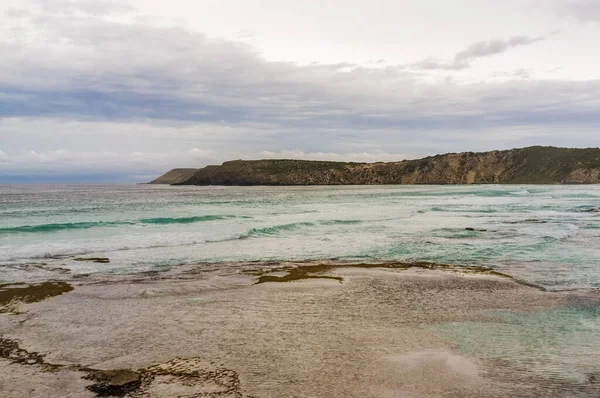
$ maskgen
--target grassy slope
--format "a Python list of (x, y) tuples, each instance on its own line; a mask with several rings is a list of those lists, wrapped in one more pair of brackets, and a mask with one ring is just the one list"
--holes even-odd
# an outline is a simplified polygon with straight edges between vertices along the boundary
[(470, 152), (455, 154), (438, 155), (421, 159), (384, 163), (356, 163), (292, 160), (265, 160), (247, 161), (239, 160), (226, 162), (219, 166), (208, 166), (199, 170), (186, 180), (177, 181), (178, 184), (201, 185), (317, 185), (372, 184), (445, 184), (489, 183), (600, 183), (600, 148), (578, 149), (543, 147), (530, 147), (521, 149), (475, 153)]
[(196, 172), (201, 169), (187, 168), (179, 168), (177, 169), (173, 169), (149, 183), (154, 184), (173, 184), (183, 182), (187, 180), (193, 176)]

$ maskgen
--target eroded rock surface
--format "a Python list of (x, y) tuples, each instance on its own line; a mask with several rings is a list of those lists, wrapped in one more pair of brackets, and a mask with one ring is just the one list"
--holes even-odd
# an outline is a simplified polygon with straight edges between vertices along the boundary
[(140, 387), (141, 383), (141, 377), (140, 373), (126, 369), (120, 370), (104, 370), (92, 371), (84, 378), (97, 382), (87, 388), (94, 392), (99, 396), (123, 396), (129, 392), (134, 391)]
[(189, 358), (175, 358), (165, 363), (152, 365), (146, 368), (137, 370), (125, 369), (103, 370), (93, 369), (78, 365), (69, 365), (53, 364), (46, 361), (44, 355), (37, 352), (30, 352), (20, 347), (17, 341), (5, 338), (0, 338), (0, 359), (6, 359), (11, 365), (31, 367), (42, 373), (54, 372), (84, 373), (83, 379), (91, 381), (95, 383), (84, 387), (99, 397), (160, 398), (174, 398), (178, 397), (193, 398), (209, 397), (214, 398), (252, 398), (242, 394), (238, 373), (234, 371), (199, 357)]
[(191, 398), (210, 397), (237, 398), (245, 397), (241, 392), (239, 378), (237, 372), (217, 365), (201, 358), (176, 358), (166, 363), (151, 366), (142, 370), (143, 378), (142, 386), (136, 391), (128, 395), (132, 398), (187, 397)]

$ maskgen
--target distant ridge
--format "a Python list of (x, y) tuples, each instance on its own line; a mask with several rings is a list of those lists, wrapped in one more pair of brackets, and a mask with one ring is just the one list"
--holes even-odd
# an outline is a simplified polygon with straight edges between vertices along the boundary
[(478, 153), (469, 152), (438, 155), (415, 160), (383, 163), (359, 163), (274, 159), (246, 161), (242, 160), (228, 161), (219, 166), (210, 166), (200, 169), (173, 169), (151, 183), (169, 183), (179, 185), (365, 185), (388, 184), (589, 184), (600, 183), (600, 148), (578, 149), (534, 146), (526, 148)]
[(149, 183), (152, 184), (174, 184), (183, 182), (187, 180), (193, 176), (200, 169), (190, 168), (176, 168), (166, 173), (154, 180)]

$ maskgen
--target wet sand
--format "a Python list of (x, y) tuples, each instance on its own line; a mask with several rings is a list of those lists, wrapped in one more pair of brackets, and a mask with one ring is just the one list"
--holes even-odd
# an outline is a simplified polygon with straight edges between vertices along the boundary
[(445, 325), (499, 323), (492, 313), (534, 314), (589, 303), (597, 306), (598, 296), (546, 292), (484, 269), (461, 270), (442, 266), (414, 266), (314, 264), (296, 270), (293, 266), (262, 272), (263, 267), (228, 277), (192, 269), (185, 273), (68, 282), (75, 288), (34, 300), (11, 301), (11, 311), (0, 314), (0, 389), (5, 397), (90, 397), (106, 395), (133, 397), (580, 397), (600, 397), (600, 377), (591, 371), (579, 378), (548, 372), (518, 356), (489, 358), (470, 354), (443, 332)]

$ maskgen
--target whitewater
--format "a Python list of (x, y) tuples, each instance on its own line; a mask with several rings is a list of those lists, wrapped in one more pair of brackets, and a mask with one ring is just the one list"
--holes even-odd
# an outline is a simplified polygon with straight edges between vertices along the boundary
[[(7, 282), (43, 280), (87, 274), (114, 275), (169, 271), (189, 264), (205, 264), (208, 270), (221, 269), (225, 273), (238, 273), (246, 263), (311, 260), (430, 262), (468, 266), (480, 264), (550, 290), (600, 288), (600, 186), (489, 185), (479, 186), (215, 187), (136, 185), (74, 185), (70, 186), (0, 186), (0, 281)], [(97, 257), (109, 258), (108, 264), (77, 260)]]

